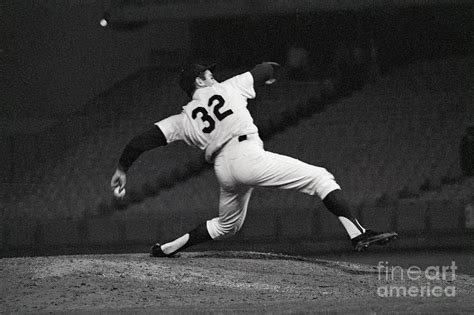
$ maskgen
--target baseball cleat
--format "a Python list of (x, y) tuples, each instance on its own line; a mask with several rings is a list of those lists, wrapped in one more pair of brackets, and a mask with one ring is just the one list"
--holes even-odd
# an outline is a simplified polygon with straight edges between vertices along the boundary
[(169, 257), (171, 256), (167, 255), (162, 251), (161, 246), (159, 243), (155, 243), (150, 249), (150, 257)]
[(360, 252), (368, 248), (371, 244), (380, 245), (384, 245), (399, 238), (398, 234), (394, 232), (376, 232), (372, 230), (366, 230), (366, 232), (352, 239), (352, 244), (355, 250)]

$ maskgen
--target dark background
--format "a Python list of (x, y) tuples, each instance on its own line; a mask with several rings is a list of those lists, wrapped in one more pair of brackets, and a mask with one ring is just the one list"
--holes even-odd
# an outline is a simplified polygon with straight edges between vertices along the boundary
[[(469, 189), (469, 177), (460, 170), (458, 144), (465, 128), (473, 124), (471, 76), (466, 66), (472, 65), (473, 7), (468, 1), (442, 1), (384, 6), (342, 1), (325, 8), (323, 2), (233, 1), (116, 1), (39, 2), (26, 0), (2, 3), (0, 129), (0, 200), (2, 224), (0, 234), (2, 255), (105, 251), (142, 250), (144, 243), (166, 236), (178, 234), (197, 220), (215, 214), (214, 196), (194, 194), (200, 186), (218, 191), (211, 177), (201, 177), (208, 170), (198, 153), (176, 146), (160, 155), (150, 155), (137, 163), (136, 181), (123, 205), (112, 200), (108, 186), (120, 152), (129, 139), (148, 125), (176, 112), (187, 100), (176, 84), (176, 74), (182, 64), (191, 61), (218, 62), (217, 78), (222, 78), (269, 60), (280, 62), (287, 77), (266, 94), (273, 117), (255, 107), (255, 115), (262, 135), (269, 139), (298, 124), (302, 119), (325, 113), (326, 108), (350, 106), (352, 93), (365, 106), (364, 93), (357, 94), (364, 86), (383, 82), (380, 95), (404, 82), (398, 71), (413, 71), (412, 83), (420, 89), (419, 95), (409, 87), (401, 87), (399, 111), (382, 113), (378, 124), (367, 126), (373, 137), (391, 128), (389, 123), (427, 133), (427, 145), (435, 145), (449, 139), (450, 143), (439, 145), (446, 150), (430, 160), (423, 156), (408, 157), (386, 156), (381, 161), (371, 161), (368, 151), (379, 143), (373, 139), (363, 139), (335, 121), (320, 122), (330, 130), (336, 124), (340, 129), (319, 138), (342, 139), (346, 131), (359, 150), (336, 144), (326, 151), (342, 149), (345, 161), (340, 165), (333, 161), (340, 155), (319, 156), (307, 148), (294, 148), (289, 155), (317, 157), (317, 162), (327, 164), (344, 176), (355, 169), (364, 173), (395, 166), (409, 175), (422, 167), (435, 168), (446, 160), (453, 161), (447, 170), (414, 183), (415, 187), (401, 187), (370, 199), (371, 207), (365, 218), (388, 222), (389, 227), (411, 223), (410, 216), (396, 217), (393, 213), (417, 213), (405, 247), (437, 246), (435, 221), (447, 225), (445, 248), (472, 247), (472, 230), (465, 228), (467, 207), (472, 204), (472, 193), (460, 199), (449, 197), (441, 201), (420, 199), (420, 192), (440, 192), (451, 183)], [(301, 196), (294, 210), (302, 215), (290, 216), (280, 204), (277, 216), (269, 205), (260, 220), (249, 220), (247, 232), (234, 245), (250, 245), (246, 240), (259, 235), (262, 223), (270, 245), (275, 240), (289, 250), (293, 241), (280, 235), (286, 229), (302, 238), (322, 240), (317, 250), (346, 248), (341, 243), (331, 246), (332, 228), (319, 214), (306, 218), (309, 201)], [(288, 52), (294, 47), (306, 50), (307, 58), (299, 69), (289, 67)], [(403, 133), (385, 141), (387, 146), (408, 148), (412, 135)], [(437, 122), (445, 134), (416, 129), (417, 119)], [(439, 73), (447, 73), (453, 81), (432, 82), (433, 64), (440, 66)], [(448, 95), (441, 105), (426, 95), (428, 89)], [(416, 104), (418, 98), (433, 105), (432, 110), (427, 105), (406, 109), (403, 104)], [(109, 25), (104, 28), (98, 23), (106, 11), (110, 14)], [(276, 196), (263, 192), (254, 199), (271, 201)], [(166, 203), (153, 204), (161, 194), (167, 195)], [(297, 228), (309, 222), (316, 223), (307, 230)], [(130, 230), (140, 235), (130, 240)], [(363, 214), (362, 205), (356, 204), (357, 211)], [(394, 87), (384, 78), (394, 78)], [(183, 209), (178, 215), (169, 209)], [(358, 62), (354, 50), (362, 54)], [(440, 217), (429, 217), (432, 210)], [(366, 118), (360, 113), (354, 120)], [(316, 227), (328, 228), (321, 233)], [(317, 132), (309, 127), (306, 133)]]

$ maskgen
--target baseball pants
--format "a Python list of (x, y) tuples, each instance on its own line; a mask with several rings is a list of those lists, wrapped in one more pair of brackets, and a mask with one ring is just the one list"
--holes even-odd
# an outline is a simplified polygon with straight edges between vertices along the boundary
[(242, 226), (244, 222), (250, 197), (255, 186), (272, 187), (295, 190), (311, 195), (318, 195), (322, 200), (331, 192), (341, 187), (336, 183), (333, 175), (324, 168), (311, 165), (290, 157), (270, 152), (264, 150), (263, 143), (257, 134), (251, 134), (243, 141), (236, 137), (232, 139), (224, 146), (216, 157), (214, 163), (215, 172), (220, 185), (219, 216), (207, 221), (207, 229), (212, 239), (218, 239), (235, 234)]

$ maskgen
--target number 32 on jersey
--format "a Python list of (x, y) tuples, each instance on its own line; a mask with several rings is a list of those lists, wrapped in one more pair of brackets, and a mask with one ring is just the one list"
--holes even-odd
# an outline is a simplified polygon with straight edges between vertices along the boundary
[[(192, 112), (192, 118), (195, 119), (199, 117), (204, 123), (208, 125), (201, 130), (205, 133), (211, 133), (215, 128), (216, 120), (221, 121), (234, 112), (230, 109), (223, 112), (221, 110), (225, 103), (224, 98), (220, 95), (214, 95), (209, 98), (208, 104), (209, 110), (202, 106), (195, 108)], [(209, 114), (209, 111), (212, 111), (214, 117)]]

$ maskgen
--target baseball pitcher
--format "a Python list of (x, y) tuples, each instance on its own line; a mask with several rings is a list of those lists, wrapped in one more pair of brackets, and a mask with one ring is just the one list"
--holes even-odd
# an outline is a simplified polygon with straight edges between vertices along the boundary
[(282, 189), (290, 189), (319, 197), (329, 211), (336, 215), (351, 240), (355, 250), (360, 251), (373, 244), (382, 245), (398, 238), (397, 233), (391, 232), (380, 233), (363, 227), (353, 215), (334, 176), (324, 168), (311, 165), (290, 157), (266, 151), (259, 136), (258, 130), (247, 107), (247, 100), (256, 97), (255, 87), (273, 83), (279, 64), (272, 62), (263, 62), (249, 71), (231, 78), (223, 82), (216, 81), (213, 76), (215, 64), (208, 66), (193, 64), (186, 66), (180, 73), (179, 85), (192, 100), (182, 108), (181, 113), (171, 116), (156, 123), (147, 131), (133, 138), (125, 147), (111, 181), (112, 190), (122, 191), (126, 184), (126, 174), (133, 163), (143, 152), (180, 140), (204, 151), (206, 160), (213, 165), (220, 187), (219, 212), (217, 217), (209, 219), (175, 240), (164, 244), (157, 243), (151, 247), (150, 255), (157, 257), (168, 257), (190, 246), (207, 241), (219, 239), (233, 235), (240, 230), (245, 220), (248, 204), (254, 187), (274, 187)]

